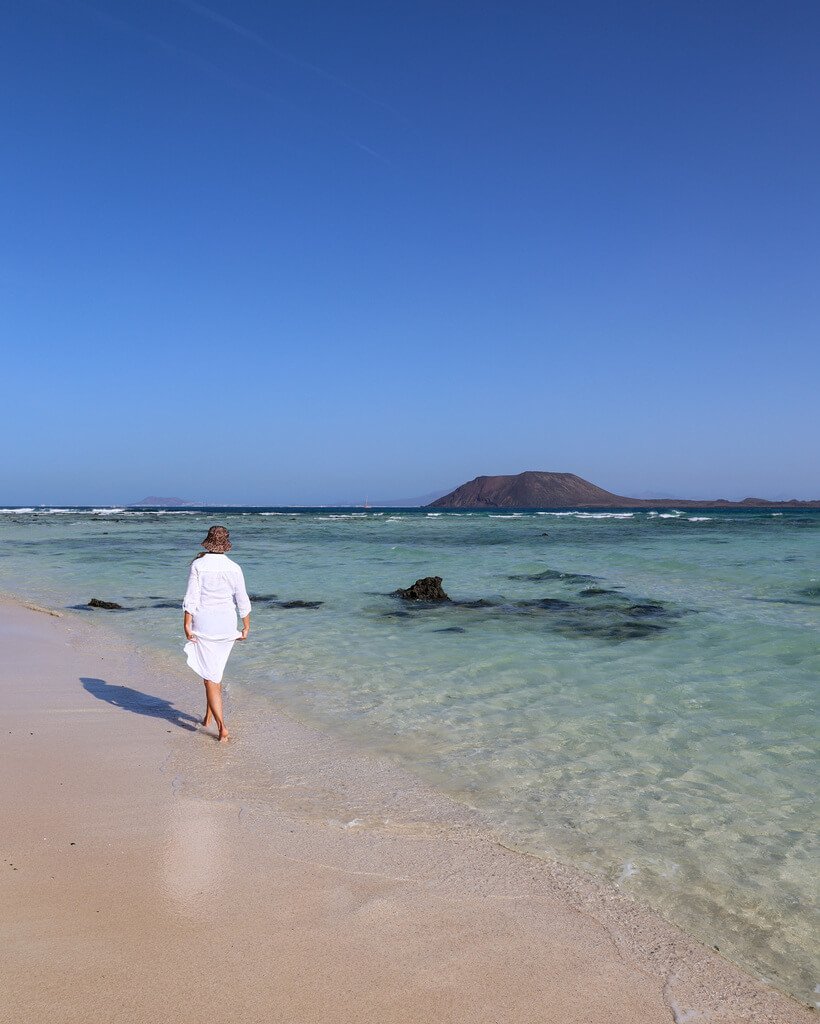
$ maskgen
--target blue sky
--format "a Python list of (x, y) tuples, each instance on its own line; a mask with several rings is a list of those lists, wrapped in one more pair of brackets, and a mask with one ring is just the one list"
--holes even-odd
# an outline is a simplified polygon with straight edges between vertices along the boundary
[(0, 416), (5, 441), (0, 503), (124, 502), (152, 493), (240, 503), (305, 503), (409, 496), (456, 485), (476, 475), (538, 469), (575, 472), (611, 490), (635, 495), (819, 497), (820, 263), (820, 6), (812, 2), (543, 2), (283, 3), (259, 0), (8, 0), (0, 6), (1, 178), (0, 323), (5, 351)]

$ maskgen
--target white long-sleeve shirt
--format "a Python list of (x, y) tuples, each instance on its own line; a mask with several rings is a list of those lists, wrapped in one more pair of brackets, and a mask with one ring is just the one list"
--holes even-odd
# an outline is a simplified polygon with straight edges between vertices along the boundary
[(243, 572), (240, 566), (225, 555), (209, 553), (193, 561), (190, 570), (187, 588), (183, 603), (183, 609), (193, 615), (204, 610), (223, 608), (235, 604), (239, 616), (243, 618), (251, 612), (251, 605), (246, 589)]

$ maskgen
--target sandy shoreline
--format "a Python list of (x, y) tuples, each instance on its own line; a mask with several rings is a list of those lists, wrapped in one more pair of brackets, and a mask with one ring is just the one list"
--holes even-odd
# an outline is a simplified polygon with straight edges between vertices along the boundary
[(211, 1016), (224, 1021), (537, 1022), (796, 1022), (816, 1019), (809, 1010), (762, 985), (616, 890), (569, 868), (508, 852), (468, 812), (376, 759), (359, 756), (324, 735), (284, 717), (275, 725), (275, 748), (262, 760), (253, 746), (253, 708), (235, 709), (236, 741), (221, 747), (196, 725), (203, 689), (188, 671), (142, 653), (79, 615), (50, 616), (5, 599), (0, 604), (0, 691), (6, 710), (0, 802), (3, 820), (2, 983), (8, 1020), (55, 1024), (94, 1020), (199, 1022)]

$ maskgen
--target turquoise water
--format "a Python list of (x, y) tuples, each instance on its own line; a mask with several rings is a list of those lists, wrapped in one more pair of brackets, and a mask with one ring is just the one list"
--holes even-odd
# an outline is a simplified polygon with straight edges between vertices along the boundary
[[(820, 513), (795, 510), (472, 513), (416, 510), (219, 510), (208, 513), (113, 510), (12, 510), (0, 515), (0, 586), (44, 603), (72, 606), (98, 596), (128, 605), (127, 613), (91, 613), (165, 651), (180, 651), (181, 600), (189, 561), (209, 524), (228, 524), (254, 601), (252, 642), (235, 654), (227, 672), (237, 702), (245, 686), (384, 753), (480, 810), (517, 846), (571, 862), (614, 881), (759, 975), (807, 1001), (814, 987), (813, 928), (816, 723), (813, 699), (820, 673)], [(410, 608), (389, 593), (425, 575), (441, 575), (453, 604)], [(322, 602), (317, 607), (286, 607), (293, 601)]]

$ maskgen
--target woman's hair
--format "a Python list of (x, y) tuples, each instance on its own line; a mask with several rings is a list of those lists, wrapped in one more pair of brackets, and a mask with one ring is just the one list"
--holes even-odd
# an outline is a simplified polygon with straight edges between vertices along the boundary
[(192, 560), (191, 565), (195, 561), (209, 553), (206, 551), (202, 551), (197, 554), (196, 554)]

